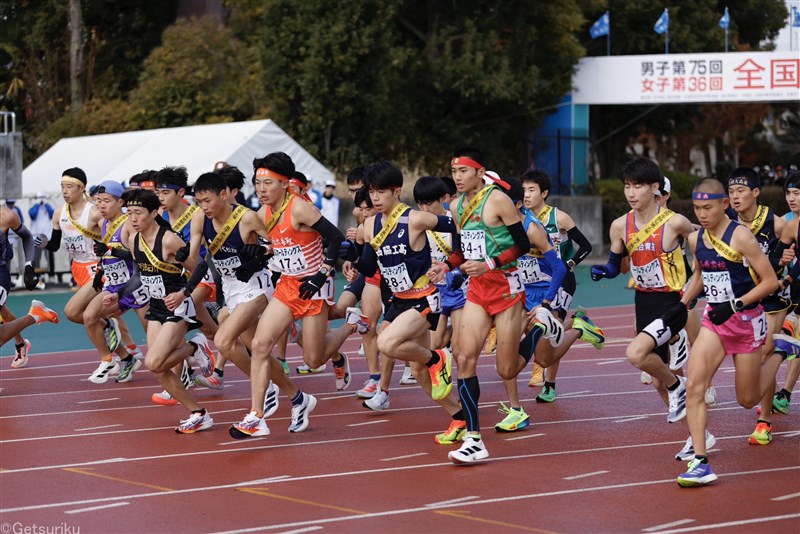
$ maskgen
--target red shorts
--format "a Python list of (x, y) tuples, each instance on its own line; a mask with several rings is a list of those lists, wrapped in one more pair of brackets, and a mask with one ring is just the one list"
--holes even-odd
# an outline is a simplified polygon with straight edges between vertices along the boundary
[(97, 261), (84, 263), (73, 261), (71, 268), (72, 275), (78, 287), (82, 287), (89, 283), (93, 282), (97, 269), (98, 263)]
[(518, 274), (516, 270), (511, 271), (493, 270), (476, 277), (470, 277), (466, 300), (484, 308), (490, 316), (494, 316), (524, 300), (525, 291)]
[(376, 272), (376, 274), (370, 277), (367, 277), (365, 280), (366, 283), (372, 285), (380, 287), (381, 283), (381, 277), (380, 272)]
[[(322, 310), (322, 306), (325, 301), (332, 306), (332, 291), (329, 298), (316, 295), (314, 298), (306, 300), (300, 298), (299, 293), (299, 288), (302, 282), (299, 279), (284, 275), (280, 277), (274, 292), (273, 298), (278, 300), (289, 308), (293, 315), (294, 320), (300, 319), (304, 317), (313, 316), (320, 314)], [(321, 291), (325, 291), (326, 284)], [(332, 279), (328, 278), (331, 284)]]
[(767, 325), (766, 316), (761, 305), (755, 308), (736, 313), (720, 326), (712, 323), (707, 314), (710, 307), (707, 306), (703, 316), (702, 326), (716, 333), (720, 339), (727, 355), (738, 354), (747, 354), (758, 352), (763, 344), (767, 334)]

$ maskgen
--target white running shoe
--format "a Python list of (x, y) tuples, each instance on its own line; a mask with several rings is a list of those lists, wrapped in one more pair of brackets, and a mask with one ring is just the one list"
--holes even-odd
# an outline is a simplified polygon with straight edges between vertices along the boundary
[(360, 309), (356, 307), (348, 307), (346, 310), (346, 314), (345, 319), (347, 324), (355, 325), (357, 334), (365, 335), (371, 328), (371, 323), (368, 317), (362, 313)]
[(365, 357), (365, 356), (364, 346), (362, 342), (358, 350), (358, 355), (361, 357)]
[(716, 406), (717, 402), (716, 395), (716, 389), (712, 384), (706, 391), (704, 395), (704, 399), (705, 403), (708, 407), (712, 407)]
[(388, 393), (380, 389), (373, 397), (363, 402), (362, 405), (364, 407), (374, 411), (382, 411), (388, 409), (390, 404), (389, 397)]
[(23, 339), (23, 342), (21, 346), (15, 348), (15, 355), (12, 361), (11, 366), (13, 368), (22, 368), (26, 366), (28, 362), (29, 358), (28, 356), (30, 351), (31, 345), (30, 341), (27, 339)]
[(196, 348), (192, 355), (188, 358), (190, 364), (196, 365), (200, 370), (202, 375), (206, 377), (211, 375), (215, 367), (215, 357), (208, 344), (208, 341), (205, 335), (200, 332), (198, 332), (189, 340), (196, 345)]
[(413, 385), (418, 383), (412, 371), (410, 366), (405, 366), (403, 372), (402, 376), (399, 382), (402, 385)]
[(670, 370), (675, 371), (682, 368), (689, 356), (688, 343), (688, 336), (684, 328), (678, 333), (678, 340), (669, 344), (669, 354), (670, 352), (669, 366)]
[(213, 420), (210, 415), (206, 412), (202, 414), (198, 412), (192, 412), (189, 418), (185, 420), (181, 420), (179, 425), (175, 430), (177, 433), (190, 434), (203, 430), (211, 428), (213, 425)]
[(263, 408), (264, 418), (267, 418), (271, 416), (277, 411), (279, 404), (279, 399), (278, 395), (279, 391), (276, 385), (272, 382), (270, 382), (265, 394), (265, 396)]
[(475, 437), (468, 434), (464, 439), (463, 443), (459, 449), (449, 452), (448, 457), (453, 464), (460, 465), (475, 463), (488, 458), (489, 454), (480, 436)]
[(345, 354), (339, 353), (344, 361), (342, 366), (333, 365), (336, 389), (339, 391), (345, 390), (349, 385), (351, 381), (351, 377), (349, 360)]
[(648, 385), (653, 383), (653, 380), (651, 375), (644, 371), (642, 371), (640, 376), (640, 380), (642, 384)]
[(241, 422), (233, 424), (229, 429), (229, 434), (235, 439), (243, 439), (251, 437), (255, 437), (266, 436), (270, 434), (270, 430), (264, 418), (258, 418), (255, 411), (250, 411)]
[(549, 340), (553, 348), (559, 347), (563, 340), (563, 327), (560, 322), (558, 322), (552, 314), (551, 311), (543, 307), (538, 307), (535, 313), (535, 320), (545, 326), (546, 331), (543, 337)]
[(308, 427), (310, 414), (315, 408), (317, 404), (317, 401), (315, 397), (307, 393), (303, 393), (303, 401), (301, 404), (292, 406), (292, 417), (291, 424), (289, 428), (289, 432), (296, 433), (305, 431)]
[(369, 399), (373, 397), (380, 390), (379, 381), (369, 378), (364, 384), (362, 388), (356, 392), (356, 397), (363, 399)]
[(686, 416), (686, 379), (680, 376), (676, 376), (679, 382), (677, 388), (673, 391), (668, 390), (669, 410), (667, 419), (669, 423), (674, 423), (682, 419)]
[[(689, 436), (683, 448), (675, 455), (675, 459), (681, 461), (689, 461), (695, 459), (695, 453), (691, 436)], [(716, 441), (715, 436), (706, 430), (705, 434), (706, 438), (706, 452), (715, 445)]]
[(106, 383), (110, 376), (119, 372), (119, 365), (115, 360), (110, 362), (102, 361), (88, 379), (91, 383), (100, 384)]
[(194, 377), (194, 381), (196, 385), (207, 388), (216, 390), (220, 390), (224, 389), (224, 377), (218, 375), (215, 371), (208, 377), (200, 376)]

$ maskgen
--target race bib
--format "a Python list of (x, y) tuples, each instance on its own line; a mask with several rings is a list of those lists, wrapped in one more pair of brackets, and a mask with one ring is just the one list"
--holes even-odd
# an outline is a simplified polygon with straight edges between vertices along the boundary
[(426, 297), (429, 306), (432, 313), (441, 313), (442, 306), (441, 305), (441, 296), (439, 292), (433, 294)]
[(0, 307), (2, 307), (6, 302), (8, 294), (6, 289), (4, 287), (0, 286)]
[(703, 271), (702, 276), (707, 303), (719, 303), (731, 301), (735, 298), (733, 291), (729, 271), (717, 272), (709, 272)]
[(664, 278), (660, 262), (656, 259), (643, 266), (637, 266), (631, 265), (632, 274), (637, 285), (644, 288), (661, 288), (667, 285)]
[(518, 262), (517, 266), (521, 276), (523, 284), (533, 284), (544, 281), (548, 281), (551, 277), (546, 275), (542, 272), (540, 263), (538, 258), (528, 256), (524, 256), (517, 260)]
[(236, 279), (236, 275), (235, 268), (240, 267), (241, 263), (239, 255), (223, 259), (215, 259), (214, 262), (216, 269), (222, 278)]
[(766, 338), (768, 327), (767, 323), (766, 314), (762, 313), (757, 317), (756, 317), (751, 321), (753, 329), (755, 344), (762, 345)]
[(130, 272), (126, 263), (124, 260), (120, 260), (113, 263), (103, 265), (104, 272), (106, 280), (106, 284), (110, 286), (115, 286), (124, 284), (130, 280)]
[(512, 296), (524, 292), (524, 287), (521, 276), (518, 270), (512, 271), (505, 271), (504, 274), (508, 282), (509, 288), (509, 292)]
[(333, 277), (328, 277), (319, 292), (318, 292), (311, 297), (311, 300), (322, 300), (330, 302), (334, 301), (334, 281)]
[(193, 300), (189, 297), (187, 297), (172, 312), (173, 315), (194, 321), (194, 317), (196, 316), (196, 309)]
[(562, 308), (565, 310), (569, 310), (573, 299), (573, 296), (568, 293), (562, 288), (560, 287), (554, 299), (551, 303), (551, 306), (553, 309)]
[(141, 286), (135, 290), (132, 294), (137, 304), (138, 305), (143, 306), (149, 303), (150, 297), (149, 293), (144, 286)]
[(146, 276), (142, 275), (141, 278), (142, 284), (152, 299), (163, 300), (166, 296), (166, 290), (164, 285), (162, 275)]
[(86, 239), (81, 235), (76, 236), (64, 236), (63, 241), (65, 249), (68, 253), (72, 255), (79, 254), (87, 252)]
[(466, 260), (484, 260), (486, 256), (485, 234), (483, 230), (462, 230), (461, 237), (461, 245), (464, 256)]
[(447, 256), (439, 250), (434, 248), (435, 247), (431, 247), (432, 259), (436, 262), (444, 263), (448, 258), (448, 256)]
[(393, 293), (396, 293), (406, 291), (412, 288), (413, 284), (411, 280), (405, 262), (392, 267), (381, 267), (381, 275)]
[(275, 269), (284, 274), (293, 275), (304, 272), (308, 267), (305, 256), (300, 246), (297, 245), (292, 247), (280, 248), (275, 249), (271, 262)]

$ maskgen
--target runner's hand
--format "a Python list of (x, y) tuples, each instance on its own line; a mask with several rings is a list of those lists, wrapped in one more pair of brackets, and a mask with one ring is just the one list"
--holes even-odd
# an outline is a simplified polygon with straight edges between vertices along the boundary
[(688, 311), (686, 307), (681, 301), (676, 304), (669, 307), (661, 317), (664, 324), (670, 326), (673, 332), (678, 332), (685, 326), (688, 319)]
[(35, 273), (33, 262), (27, 262), (25, 265), (23, 278), (26, 289), (30, 290), (34, 290), (38, 284), (39, 280)]
[(735, 312), (734, 301), (728, 301), (713, 305), (712, 307), (708, 312), (708, 317), (712, 322), (714, 324), (718, 326), (726, 322), (729, 318), (733, 316)]
[(92, 286), (95, 291), (99, 293), (103, 288), (103, 278), (104, 272), (102, 268), (98, 268), (93, 279)]
[(94, 254), (101, 257), (106, 254), (109, 248), (106, 244), (98, 240), (94, 240), (93, 249)]
[(590, 272), (592, 280), (596, 282), (604, 278), (608, 275), (607, 271), (604, 265), (592, 265)]
[(299, 288), (299, 294), (300, 298), (306, 300), (310, 299), (322, 289), (327, 279), (328, 275), (322, 273), (322, 272), (318, 272), (311, 276), (304, 278), (302, 283)]
[(43, 234), (37, 234), (34, 238), (34, 247), (40, 250), (44, 249), (47, 245), (49, 241), (49, 239)]

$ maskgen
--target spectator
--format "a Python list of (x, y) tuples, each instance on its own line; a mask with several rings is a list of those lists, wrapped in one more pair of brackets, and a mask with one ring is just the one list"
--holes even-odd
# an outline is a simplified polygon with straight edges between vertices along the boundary
[[(31, 221), (30, 230), (33, 235), (37, 235), (42, 234), (48, 237), (52, 232), (52, 220), (54, 208), (47, 200), (45, 193), (38, 193), (35, 198), (34, 203), (29, 210), (29, 216)], [(47, 251), (49, 281), (55, 277), (55, 266), (54, 251)], [(37, 247), (34, 260), (37, 267), (41, 267), (41, 262), (42, 250)]]
[(320, 211), (325, 218), (334, 225), (338, 227), (339, 212), (340, 206), (340, 200), (335, 195), (336, 181), (330, 180), (325, 183), (325, 189), (320, 200)]

